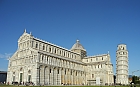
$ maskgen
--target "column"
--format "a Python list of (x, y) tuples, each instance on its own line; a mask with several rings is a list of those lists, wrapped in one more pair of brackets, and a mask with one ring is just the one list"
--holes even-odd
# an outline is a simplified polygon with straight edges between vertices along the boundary
[(76, 82), (76, 78), (75, 75), (76, 77), (75, 73), (76, 75), (75, 70), (73, 70), (73, 83), (75, 86)]
[(44, 66), (40, 66), (40, 85), (44, 85)]
[(72, 86), (73, 82), (73, 70), (70, 70), (70, 83)]
[(64, 84), (67, 84), (67, 69), (64, 69)]
[(28, 68), (25, 67), (23, 72), (23, 76), (22, 79), (23, 77), (22, 82), (25, 81), (23, 82), (28, 82)]
[(64, 68), (62, 68), (61, 71), (61, 84), (64, 84)]
[(57, 85), (57, 77), (58, 71), (57, 73), (57, 68), (55, 66), (54, 71), (54, 78), (53, 76), (54, 80), (53, 83), (54, 81), (54, 85)]
[(54, 68), (52, 66), (50, 69), (50, 85), (53, 85), (54, 75), (53, 77), (54, 73)]
[(45, 69), (45, 83), (44, 81), (45, 85), (49, 85), (50, 72), (49, 70), (50, 70), (49, 66), (46, 66)]
[(70, 70), (68, 68), (67, 71), (67, 84), (70, 84), (70, 72), (69, 74)]
[(58, 68), (58, 72), (59, 72), (57, 75), (57, 85), (61, 85), (61, 68)]

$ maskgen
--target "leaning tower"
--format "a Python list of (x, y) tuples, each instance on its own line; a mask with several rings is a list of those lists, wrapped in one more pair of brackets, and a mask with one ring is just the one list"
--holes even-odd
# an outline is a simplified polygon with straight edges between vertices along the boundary
[(122, 44), (118, 45), (116, 53), (116, 83), (127, 84), (128, 84), (128, 52), (125, 44)]

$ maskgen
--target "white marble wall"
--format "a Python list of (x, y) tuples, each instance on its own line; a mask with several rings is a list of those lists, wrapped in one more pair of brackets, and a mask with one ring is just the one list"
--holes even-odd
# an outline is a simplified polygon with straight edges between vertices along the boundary
[[(80, 54), (69, 50), (64, 48), (50, 43), (33, 37), (32, 35), (25, 32), (24, 32), (22, 36), (19, 38), (18, 43), (18, 48), (14, 55), (10, 58), (8, 67), (7, 82), (10, 82), (10, 84), (13, 80), (13, 76), (15, 76), (15, 81), (19, 82), (20, 80), (20, 73), (23, 73), (23, 77), (22, 81), (27, 82), (28, 80), (28, 76), (31, 75), (31, 79), (30, 81), (34, 82), (36, 86), (37, 85), (41, 84), (44, 85), (53, 85), (72, 84), (79, 85), (84, 84), (88, 84), (88, 80), (94, 80), (97, 78), (95, 77), (100, 77), (102, 81), (102, 84), (109, 83), (107, 84), (113, 83), (113, 67), (110, 60), (110, 55), (108, 54), (99, 55), (86, 57), (83, 58), (82, 59)], [(93, 73), (95, 75), (92, 77)]]

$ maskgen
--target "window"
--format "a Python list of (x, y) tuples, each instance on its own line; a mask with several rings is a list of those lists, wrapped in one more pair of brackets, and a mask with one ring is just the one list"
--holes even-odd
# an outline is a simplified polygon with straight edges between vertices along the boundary
[(91, 61), (92, 63), (92, 58)]
[(103, 56), (102, 59), (103, 61)]
[(47, 50), (47, 46), (49, 45), (46, 45), (46, 52)]
[(50, 72), (51, 74), (51, 70), (50, 68)]
[(43, 60), (43, 54), (42, 56), (42, 62)]
[(65, 57), (65, 53), (64, 51), (64, 55)]
[(98, 58), (96, 58), (96, 61), (98, 61)]
[(69, 54), (68, 52), (68, 56), (69, 58)]
[(71, 76), (72, 74), (72, 69), (71, 71)]
[(94, 74), (92, 74), (92, 78), (94, 78)]
[(32, 41), (32, 46), (33, 48), (34, 41)]
[(65, 76), (66, 74), (66, 68), (65, 70)]
[(48, 58), (47, 56), (47, 60), (48, 62)]
[(61, 52), (60, 50), (60, 54), (61, 56)]
[(38, 48), (38, 43), (36, 43), (36, 48)]
[(45, 47), (43, 44), (43, 49), (44, 51)]
[(31, 71), (29, 69), (28, 73), (31, 74)]
[(57, 71), (58, 75), (59, 73), (59, 68)]
[(51, 48), (49, 48), (49, 52), (51, 52)]

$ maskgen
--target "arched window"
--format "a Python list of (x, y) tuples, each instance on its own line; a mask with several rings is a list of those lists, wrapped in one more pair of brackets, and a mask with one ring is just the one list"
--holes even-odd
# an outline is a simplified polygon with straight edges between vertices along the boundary
[(45, 46), (43, 44), (43, 50), (45, 50)]
[(31, 70), (30, 71), (29, 69), (28, 74), (31, 74)]
[(65, 70), (65, 76), (66, 74), (66, 68)]
[(51, 70), (50, 68), (50, 72), (51, 74)]
[(56, 54), (56, 50), (55, 48), (55, 52)]
[(69, 54), (68, 52), (68, 56), (69, 58)]
[(20, 72), (21, 71), (24, 69), (20, 68)]
[(65, 53), (64, 51), (64, 55), (65, 57)]
[(49, 52), (51, 52), (51, 46), (49, 49)]
[(43, 62), (43, 57), (44, 57), (42, 54), (42, 60)]
[(61, 54), (61, 49), (60, 51), (60, 56)]
[(46, 52), (47, 50), (47, 46), (49, 45), (46, 45)]
[(36, 43), (36, 48), (38, 48), (38, 43)]
[(59, 68), (57, 71), (58, 75), (59, 73)]

